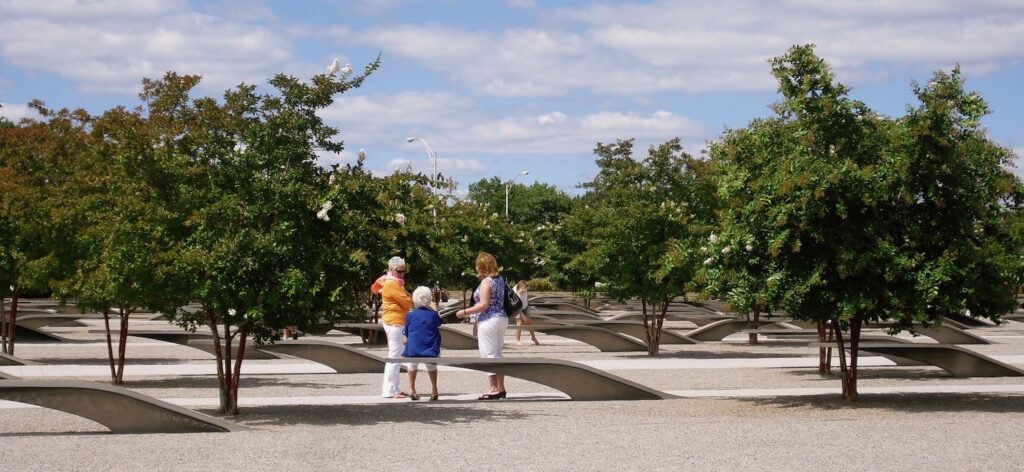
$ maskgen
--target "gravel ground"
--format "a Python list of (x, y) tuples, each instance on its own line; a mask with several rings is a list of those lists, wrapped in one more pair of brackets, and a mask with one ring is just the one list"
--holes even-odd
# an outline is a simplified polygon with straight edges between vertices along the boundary
[[(826, 388), (833, 392), (822, 395), (685, 398), (657, 401), (574, 402), (562, 400), (558, 391), (516, 379), (507, 379), (511, 399), (495, 402), (465, 400), (466, 395), (481, 393), (487, 382), (483, 373), (444, 369), (440, 374), (441, 402), (392, 400), (369, 403), (258, 405), (244, 407), (241, 415), (225, 419), (249, 428), (236, 433), (115, 435), (96, 423), (63, 412), (8, 403), (0, 409), (0, 470), (49, 471), (82, 470), (283, 470), (295, 468), (318, 470), (617, 470), (858, 470), (1024, 470), (1024, 452), (1017, 442), (1024, 419), (1024, 393), (970, 392), (972, 385), (1021, 385), (1020, 378), (954, 378), (934, 367), (862, 366), (859, 386), (957, 386), (969, 391), (950, 393), (863, 393), (858, 403), (840, 401), (838, 380), (804, 368), (737, 368), (736, 360), (814, 356), (808, 347), (782, 342), (745, 343), (745, 338), (729, 338), (725, 341), (664, 347), (660, 359), (730, 360), (732, 367), (669, 369), (627, 368), (610, 372), (662, 391), (799, 388)], [(132, 374), (147, 365), (211, 363), (211, 355), (187, 347), (132, 338), (128, 346), (127, 388), (165, 400), (216, 397), (214, 376), (152, 376)], [(240, 398), (289, 397), (296, 398), (379, 395), (380, 374), (284, 374), (243, 376)], [(53, 332), (84, 343), (18, 344), (18, 356), (49, 365), (104, 365), (106, 353), (92, 327), (54, 327)], [(648, 359), (645, 353), (602, 353), (589, 346), (552, 336), (540, 336), (543, 346), (507, 347), (509, 357), (537, 356), (582, 361), (636, 361)], [(970, 347), (988, 355), (1024, 355), (1024, 325), (1012, 322), (1006, 326), (976, 330), (998, 344)], [(133, 321), (133, 330), (166, 327), (164, 322)], [(332, 334), (321, 338), (358, 346), (356, 338)], [(474, 356), (474, 351), (446, 351), (445, 356)], [(280, 362), (247, 360), (244, 365)], [(364, 347), (381, 356), (384, 348)], [(193, 408), (212, 415), (208, 406)], [(430, 386), (423, 377), (420, 392)]]

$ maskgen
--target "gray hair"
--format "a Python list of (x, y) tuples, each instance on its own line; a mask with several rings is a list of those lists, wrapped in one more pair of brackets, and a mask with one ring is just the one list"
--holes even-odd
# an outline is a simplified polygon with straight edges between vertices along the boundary
[(419, 286), (414, 291), (412, 295), (413, 307), (417, 308), (429, 306), (433, 300), (433, 295), (431, 289), (426, 286)]
[(388, 260), (388, 271), (390, 272), (394, 271), (399, 268), (406, 266), (406, 262), (403, 258), (396, 256), (393, 257)]

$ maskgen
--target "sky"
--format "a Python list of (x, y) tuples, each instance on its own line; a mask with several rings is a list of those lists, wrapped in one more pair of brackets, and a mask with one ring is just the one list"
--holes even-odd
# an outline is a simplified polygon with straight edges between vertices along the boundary
[(1024, 0), (783, 0), (651, 1), (525, 0), (209, 0), (0, 0), (0, 116), (15, 120), (31, 115), (26, 103), (39, 98), (50, 108), (82, 108), (96, 114), (117, 106), (136, 107), (143, 78), (160, 78), (168, 71), (203, 76), (197, 95), (216, 97), (242, 83), (264, 85), (278, 72), (305, 79), (325, 71), (334, 58), (360, 72), (380, 55), (382, 66), (360, 88), (344, 93), (320, 116), (338, 130), (346, 150), (318, 156), (321, 164), (351, 163), (365, 149), (367, 167), (381, 176), (406, 167), (430, 176), (436, 159), (437, 172), (458, 182), (460, 194), (473, 182), (494, 177), (528, 185), (538, 181), (577, 196), (597, 172), (595, 146), (634, 138), (634, 157), (644, 158), (648, 148), (679, 137), (689, 153), (697, 155), (729, 129), (744, 128), (754, 118), (771, 116), (770, 105), (780, 99), (768, 62), (795, 44), (816, 44), (815, 52), (832, 66), (840, 82), (852, 88), (850, 96), (887, 116), (901, 116), (915, 103), (911, 83), (928, 83), (934, 72), (960, 66), (968, 89), (978, 91), (994, 111), (983, 121), (990, 139), (1024, 156)]

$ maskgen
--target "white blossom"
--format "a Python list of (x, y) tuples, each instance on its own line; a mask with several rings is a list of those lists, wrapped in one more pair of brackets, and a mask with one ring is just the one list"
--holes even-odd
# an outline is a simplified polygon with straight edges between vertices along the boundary
[(703, 264), (706, 266), (709, 266), (713, 264), (714, 260), (714, 258), (710, 257), (706, 259), (705, 259)]
[(236, 311), (234, 308), (230, 308), (229, 310), (228, 308), (228, 315), (230, 316), (234, 316), (236, 315)]
[(722, 254), (727, 254), (732, 251), (730, 246), (726, 246), (721, 250)]
[(746, 251), (750, 252), (751, 251), (754, 249), (752, 244), (751, 243), (747, 243), (745, 247)]
[(406, 222), (406, 218), (404, 214), (402, 213), (396, 213), (395, 217), (395, 221), (400, 224), (404, 224)]
[(718, 242), (718, 236), (712, 232), (710, 236), (709, 237), (709, 241), (713, 244)]
[(329, 199), (322, 204), (322, 209), (325, 210), (330, 210), (333, 208), (333, 204)]
[(317, 218), (324, 221), (329, 221), (330, 219), (328, 215), (328, 210), (324, 209), (322, 209), (317, 212)]
[(333, 75), (338, 72), (340, 68), (339, 64), (339, 60), (338, 58), (334, 58), (333, 62), (327, 67), (328, 74)]
[(346, 63), (346, 64), (341, 70), (343, 78), (349, 76), (352, 72), (352, 67), (350, 63)]

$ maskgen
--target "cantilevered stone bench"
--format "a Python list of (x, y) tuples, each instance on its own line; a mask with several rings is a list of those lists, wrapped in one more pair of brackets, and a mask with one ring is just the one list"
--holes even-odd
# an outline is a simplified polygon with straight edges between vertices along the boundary
[(432, 363), (504, 375), (530, 381), (556, 389), (569, 396), (571, 400), (586, 401), (637, 400), (652, 400), (674, 398), (671, 395), (586, 365), (564, 360), (543, 358), (504, 358), (498, 359), (486, 358), (440, 358), (387, 358), (387, 362), (407, 363), (412, 362)]
[(533, 309), (537, 309), (537, 311), (551, 311), (576, 312), (595, 315), (601, 314), (596, 310), (572, 303), (561, 301), (547, 302), (541, 301), (529, 300), (529, 306)]
[(303, 340), (293, 340), (258, 346), (257, 349), (277, 354), (284, 354), (310, 360), (327, 366), (339, 373), (378, 373), (383, 371), (385, 363), (383, 358), (341, 344), (323, 341)]
[(17, 318), (17, 324), (37, 330), (44, 327), (57, 325), (64, 326), (87, 326), (79, 320), (83, 319), (102, 319), (102, 315), (89, 314), (85, 315), (81, 314), (64, 314), (54, 313), (50, 314), (38, 313), (27, 314), (20, 312)]
[[(642, 322), (634, 321), (610, 321), (568, 321), (558, 322), (562, 324), (577, 326), (588, 326), (602, 328), (618, 333), (633, 337), (643, 342), (646, 342), (646, 331)], [(679, 334), (663, 327), (659, 339), (660, 344), (696, 344), (698, 341)], [(521, 325), (514, 328), (510, 325), (509, 329), (517, 329), (521, 330), (530, 329), (530, 325)]]
[(991, 344), (991, 341), (961, 328), (947, 325), (934, 325), (927, 328), (918, 326), (914, 328), (918, 334), (929, 337), (943, 344)]
[(98, 383), (82, 381), (56, 381), (0, 380), (0, 399), (50, 408), (90, 419), (107, 427), (113, 433), (126, 434), (149, 433), (183, 433), (240, 431), (244, 428), (150, 397), (119, 387)]
[(549, 335), (553, 335), (573, 339), (590, 345), (604, 352), (620, 352), (647, 351), (646, 343), (607, 329), (589, 326), (565, 325), (547, 325), (535, 324), (529, 325), (529, 329)]
[(24, 359), (8, 354), (4, 353), (0, 353), (0, 365), (34, 365), (38, 363), (31, 361)]
[(562, 320), (562, 319), (569, 320), (577, 319), (584, 320), (600, 321), (604, 319), (601, 315), (587, 312), (586, 311), (568, 310), (548, 310), (536, 309), (529, 312), (530, 316), (542, 316)]
[(364, 344), (387, 344), (387, 338), (382, 325), (378, 323), (337, 323), (333, 325), (332, 329), (355, 335), (361, 338)]
[[(201, 350), (215, 355), (215, 349), (213, 345), (213, 336), (209, 334), (194, 333), (186, 331), (156, 330), (129, 330), (128, 335), (177, 344)], [(264, 352), (260, 352), (253, 348), (255, 344), (248, 344), (244, 355), (246, 359), (275, 359), (280, 357), (278, 356)], [(90, 330), (89, 333), (94, 334), (106, 334), (105, 330)], [(112, 335), (116, 333), (112, 331)]]
[(440, 326), (441, 340), (441, 345), (443, 349), (465, 350), (478, 348), (478, 338), (457, 329), (443, 325)]
[[(687, 337), (701, 341), (720, 341), (733, 334), (745, 329), (749, 329), (753, 327), (753, 322), (740, 319), (729, 319), (719, 321), (706, 325), (700, 327), (686, 333)], [(757, 323), (759, 328), (781, 328), (778, 322), (762, 322)]]
[(941, 368), (947, 371), (955, 377), (991, 377), (1024, 376), (1024, 370), (970, 350), (955, 345), (926, 343), (902, 343), (880, 344), (869, 343), (858, 346), (859, 351), (870, 352), (887, 357), (892, 356), (908, 359)]

